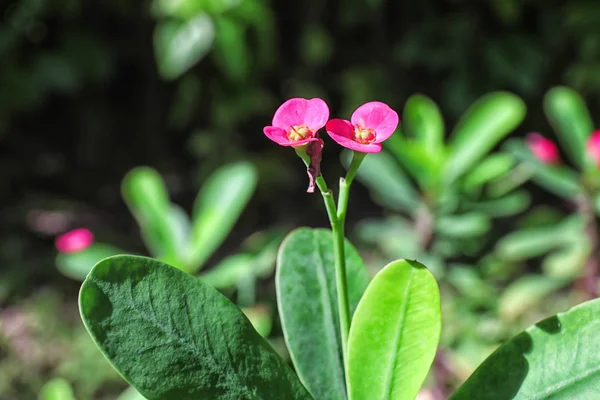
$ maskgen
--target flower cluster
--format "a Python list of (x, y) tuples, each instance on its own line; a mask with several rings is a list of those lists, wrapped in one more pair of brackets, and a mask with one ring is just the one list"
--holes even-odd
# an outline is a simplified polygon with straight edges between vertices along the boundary
[(267, 137), (278, 144), (284, 146), (300, 147), (319, 140), (318, 131), (324, 127), (331, 138), (342, 146), (358, 152), (367, 153), (377, 153), (381, 151), (381, 142), (389, 138), (397, 128), (399, 121), (398, 114), (383, 102), (369, 102), (359, 107), (352, 115), (350, 120), (336, 119), (329, 120), (329, 108), (323, 100), (317, 98), (313, 99), (293, 98), (282, 104), (276, 111), (271, 126), (264, 127), (264, 132)]

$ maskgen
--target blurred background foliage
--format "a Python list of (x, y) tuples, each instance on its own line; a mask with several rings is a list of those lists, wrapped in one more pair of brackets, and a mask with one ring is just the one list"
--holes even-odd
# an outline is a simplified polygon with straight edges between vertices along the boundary
[[(584, 96), (591, 114), (598, 113), (600, 86), (600, 4), (594, 0), (363, 0), (316, 0), (296, 1), (252, 0), (4, 0), (0, 17), (0, 178), (0, 398), (34, 399), (44, 383), (57, 376), (72, 383), (78, 399), (111, 399), (126, 387), (87, 342), (75, 309), (79, 283), (60, 274), (54, 266), (54, 237), (75, 227), (88, 227), (100, 241), (141, 254), (148, 254), (137, 225), (121, 196), (121, 179), (134, 167), (147, 165), (161, 173), (172, 202), (191, 211), (199, 188), (218, 167), (244, 159), (257, 167), (259, 180), (254, 194), (228, 238), (206, 262), (207, 269), (237, 252), (245, 239), (267, 228), (287, 229), (302, 225), (325, 226), (325, 215), (318, 197), (305, 194), (305, 173), (297, 157), (268, 141), (261, 132), (282, 100), (292, 97), (323, 97), (331, 106), (332, 115), (348, 117), (357, 105), (370, 100), (383, 100), (400, 112), (411, 95), (422, 92), (439, 105), (448, 134), (473, 102), (492, 91), (511, 91), (524, 100), (529, 112), (512, 135), (521, 136), (530, 131), (552, 132), (542, 106), (547, 89), (558, 84), (570, 85)], [(445, 343), (452, 347), (452, 335), (467, 331), (490, 340), (469, 342), (462, 353), (475, 355), (435, 364), (440, 376), (449, 365), (455, 369), (447, 384), (464, 377), (475, 361), (526, 322), (499, 328), (498, 309), (487, 300), (509, 280), (525, 276), (540, 266), (537, 254), (523, 256), (514, 263), (497, 263), (511, 243), (494, 246), (513, 229), (531, 229), (560, 224), (581, 233), (575, 210), (553, 193), (526, 183), (535, 212), (516, 211), (500, 216), (470, 221), (485, 230), (485, 241), (470, 240), (465, 252), (442, 259), (442, 264), (455, 263), (447, 278), (459, 300), (448, 313), (463, 318), (462, 326), (447, 325), (452, 330)], [(348, 231), (363, 253), (379, 260), (390, 255), (365, 240), (364, 219), (390, 221), (386, 204), (372, 201), (368, 188), (357, 184), (350, 205)], [(324, 153), (322, 169), (331, 182), (343, 169), (339, 161), (340, 149), (328, 141)], [(273, 302), (272, 280), (258, 282), (259, 297)], [(499, 153), (523, 162), (514, 146)], [(547, 281), (545, 294), (563, 287)], [(570, 295), (553, 297), (559, 309)], [(419, 196), (428, 191), (415, 182)], [(486, 266), (474, 275), (472, 265)]]

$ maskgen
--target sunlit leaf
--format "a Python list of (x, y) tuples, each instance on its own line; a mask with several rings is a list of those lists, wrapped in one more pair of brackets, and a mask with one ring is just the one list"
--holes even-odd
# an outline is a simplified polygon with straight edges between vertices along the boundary
[(37, 400), (75, 400), (75, 397), (73, 391), (69, 382), (61, 378), (56, 378), (46, 383), (43, 387), (42, 387)]
[(415, 138), (423, 144), (431, 159), (443, 159), (445, 155), (444, 142), (444, 121), (438, 107), (434, 101), (428, 97), (420, 94), (410, 96), (405, 105), (403, 116), (403, 129), (405, 134)]
[(600, 381), (598, 377), (600, 369), (600, 348), (597, 343), (600, 332), (600, 325), (597, 318), (600, 313), (600, 300), (593, 300), (577, 306), (566, 312), (558, 314), (532, 326), (503, 345), (486, 360), (451, 398), (451, 400), (492, 400), (595, 399), (600, 391)]
[[(334, 400), (347, 398), (342, 353), (336, 285), (333, 242), (331, 230), (302, 228), (292, 232), (282, 243), (278, 257), (276, 283), (279, 311), (286, 342), (297, 373), (315, 399)], [(352, 313), (369, 282), (368, 273), (358, 253), (350, 243), (346, 242), (345, 249), (349, 300)]]
[(185, 272), (149, 258), (130, 256), (115, 256), (99, 262), (85, 280), (80, 293), (80, 310), (86, 328), (105, 356), (127, 381), (149, 400), (226, 399), (258, 398), (263, 399), (311, 399), (306, 390), (292, 371), (265, 340), (261, 338), (241, 311), (218, 291)]
[(348, 372), (350, 400), (414, 400), (427, 374), (435, 356), (441, 332), (441, 318), (440, 297), (437, 283), (429, 271), (422, 265), (414, 261), (400, 260), (389, 264), (378, 273), (368, 287), (356, 310), (351, 326), (348, 349)]

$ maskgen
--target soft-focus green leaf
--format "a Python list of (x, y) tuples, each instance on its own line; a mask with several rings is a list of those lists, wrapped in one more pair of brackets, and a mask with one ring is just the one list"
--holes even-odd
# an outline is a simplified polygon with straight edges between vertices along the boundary
[(189, 216), (181, 207), (172, 203), (169, 212), (169, 223), (171, 236), (176, 246), (178, 256), (179, 255), (183, 255), (188, 253), (189, 249), (191, 229), (191, 222)]
[(99, 262), (85, 280), (80, 293), (80, 309), (85, 326), (102, 352), (123, 377), (149, 400), (228, 399), (258, 398), (263, 399), (310, 399), (308, 393), (291, 370), (272, 348), (254, 329), (242, 312), (218, 291), (180, 270), (149, 258), (129, 256), (115, 256)]
[(517, 318), (534, 307), (547, 296), (559, 289), (567, 283), (565, 280), (551, 278), (541, 275), (527, 275), (520, 278), (504, 290), (499, 299), (499, 312), (501, 317), (506, 320), (513, 320)]
[[(416, 232), (412, 222), (398, 215), (394, 215), (383, 219), (363, 219), (357, 224), (356, 231), (360, 239), (375, 248), (379, 249), (390, 259), (397, 259), (402, 256), (413, 259), (421, 257), (422, 247), (419, 236)], [(402, 237), (402, 241), (397, 239)]]
[(504, 147), (506, 151), (510, 153), (523, 163), (519, 173), (529, 173), (534, 181), (548, 190), (558, 195), (571, 198), (581, 193), (581, 187), (578, 181), (578, 177), (576, 173), (568, 167), (561, 165), (550, 165), (540, 162), (527, 148), (522, 140), (509, 140)]
[(55, 262), (57, 268), (63, 275), (76, 280), (83, 281), (96, 263), (105, 258), (124, 253), (123, 251), (110, 245), (98, 243), (94, 243), (89, 247), (81, 251), (73, 253), (58, 253)]
[(446, 280), (459, 291), (461, 295), (479, 302), (485, 304), (489, 303), (494, 300), (496, 291), (495, 288), (482, 279), (474, 266), (463, 266), (453, 265), (449, 270)]
[(215, 32), (214, 55), (222, 70), (232, 82), (241, 82), (246, 78), (250, 70), (252, 61), (252, 55), (249, 50), (246, 40), (246, 31), (244, 26), (237, 21), (223, 16), (215, 20)]
[(581, 240), (584, 228), (584, 222), (578, 215), (566, 219), (559, 224), (522, 229), (508, 234), (497, 243), (495, 252), (503, 259), (511, 261), (519, 261), (543, 255), (544, 254), (563, 244), (572, 242), (574, 240)]
[(397, 159), (414, 180), (416, 180), (421, 188), (435, 197), (440, 190), (438, 182), (439, 178), (441, 163), (431, 158), (424, 145), (420, 142), (402, 137), (400, 134), (394, 134), (389, 139), (384, 142), (384, 148), (388, 149)]
[(156, 0), (156, 5), (161, 14), (179, 18), (186, 20), (192, 18), (202, 12), (214, 14), (222, 13), (239, 5), (243, 0)]
[(358, 306), (351, 324), (348, 348), (348, 372), (350, 399), (355, 400), (387, 399), (392, 400), (414, 400), (434, 359), (441, 332), (441, 311), (439, 289), (434, 277), (424, 266), (414, 261), (400, 260), (389, 264), (378, 273), (368, 287)]
[(242, 310), (251, 323), (254, 328), (262, 337), (267, 338), (271, 332), (272, 326), (272, 319), (269, 310), (266, 306), (262, 305), (255, 305), (257, 306), (243, 308)]
[(253, 193), (257, 183), (257, 175), (256, 168), (251, 164), (244, 161), (224, 166), (213, 173), (203, 185), (194, 204), (191, 245), (189, 259), (189, 263), (193, 270), (200, 268), (204, 263), (220, 245), (229, 233), (242, 212)]
[(166, 79), (174, 79), (185, 73), (203, 58), (212, 47), (214, 36), (214, 26), (212, 20), (208, 15), (201, 13), (186, 22), (181, 22), (174, 20), (167, 20), (159, 22), (155, 29), (154, 36), (154, 43), (156, 59), (160, 73)]
[(465, 208), (471, 211), (482, 212), (492, 217), (501, 217), (514, 215), (525, 211), (529, 206), (531, 202), (531, 197), (527, 191), (523, 190), (520, 190), (496, 199), (474, 202), (465, 202)]
[[(370, 189), (375, 200), (383, 206), (396, 210), (405, 211), (411, 211), (418, 207), (419, 201), (419, 197), (407, 176), (403, 172), (401, 167), (393, 160), (392, 156), (385, 152), (368, 155), (363, 161), (357, 173), (357, 179)], [(344, 152), (343, 157), (344, 164), (348, 167), (351, 157), (351, 152)]]
[[(277, 264), (276, 284), (279, 312), (287, 345), (297, 373), (315, 399), (329, 400), (346, 399), (345, 381), (337, 303), (333, 240), (331, 230), (301, 228), (292, 232), (281, 245)], [(369, 282), (369, 276), (358, 253), (350, 243), (346, 242), (345, 247), (349, 302), (353, 312)]]
[(542, 264), (543, 271), (547, 276), (558, 279), (572, 280), (580, 276), (584, 265), (590, 254), (590, 247), (587, 239), (581, 238), (576, 238), (573, 244), (567, 245), (563, 248), (552, 253), (545, 257)]
[(470, 107), (455, 128), (449, 143), (448, 159), (445, 164), (444, 173), (447, 182), (453, 182), (469, 170), (502, 140), (506, 136), (519, 126), (525, 116), (526, 108), (524, 102), (513, 94), (506, 92), (494, 92), (483, 97)]
[(140, 226), (142, 236), (148, 248), (155, 257), (168, 261), (175, 262), (178, 256), (177, 249), (178, 245), (171, 229), (172, 210), (167, 189), (163, 180), (159, 173), (150, 167), (136, 167), (127, 173), (122, 182), (122, 195), (131, 212)]
[(600, 313), (600, 300), (594, 300), (579, 305), (564, 313), (560, 313), (532, 326), (506, 343), (493, 353), (473, 374), (461, 388), (452, 396), (450, 400), (523, 400), (596, 399), (600, 390), (600, 348), (597, 341), (600, 336), (600, 325), (597, 320)]
[(146, 400), (146, 398), (139, 393), (135, 388), (131, 387), (130, 387), (121, 393), (117, 399), (118, 400)]
[(472, 237), (476, 237), (487, 233), (490, 228), (490, 220), (485, 214), (475, 212), (465, 213), (466, 214), (443, 216), (439, 217), (435, 225), (437, 231), (441, 234), (445, 236), (461, 238)]
[(410, 97), (405, 104), (402, 123), (404, 132), (407, 136), (412, 136), (421, 142), (432, 160), (437, 159), (443, 159), (445, 155), (444, 142), (444, 121), (437, 105), (433, 100), (426, 96), (419, 94)]
[(214, 267), (199, 276), (203, 282), (221, 290), (235, 287), (239, 280), (247, 275), (252, 274), (252, 268), (254, 261), (254, 256), (249, 254), (235, 254), (224, 259)]
[(515, 163), (514, 159), (511, 155), (503, 153), (496, 153), (487, 157), (477, 165), (465, 176), (463, 185), (465, 189), (470, 190), (478, 187), (506, 173), (512, 169)]
[(46, 384), (42, 387), (38, 397), (39, 400), (75, 400), (73, 391), (69, 382), (61, 378), (56, 378), (46, 383)]
[(594, 126), (587, 107), (582, 97), (573, 89), (566, 87), (556, 87), (548, 91), (544, 99), (544, 108), (546, 115), (553, 127), (563, 147), (573, 162), (580, 167), (584, 166), (585, 162), (585, 145), (588, 138), (594, 129)]

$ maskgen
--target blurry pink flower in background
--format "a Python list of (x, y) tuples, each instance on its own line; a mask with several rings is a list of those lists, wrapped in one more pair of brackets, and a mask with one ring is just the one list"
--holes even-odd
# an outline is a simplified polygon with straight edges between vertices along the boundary
[(595, 162), (598, 168), (600, 168), (600, 130), (597, 130), (590, 136), (587, 142), (586, 149), (588, 154)]
[(352, 114), (351, 121), (339, 119), (333, 119), (327, 123), (326, 128), (328, 134), (339, 144), (347, 148), (357, 151), (367, 153), (376, 153), (380, 152), (382, 147), (380, 143), (389, 138), (397, 128), (399, 122), (399, 118), (397, 113), (384, 103), (378, 102), (370, 102), (361, 106)]
[(84, 250), (90, 246), (93, 242), (94, 238), (92, 232), (87, 229), (83, 228), (79, 228), (65, 233), (59, 236), (56, 240), (55, 245), (58, 251), (62, 253), (73, 253), (78, 252)]
[(538, 133), (531, 133), (526, 136), (525, 142), (527, 146), (537, 159), (545, 163), (550, 164), (555, 164), (560, 162), (560, 158), (558, 149), (554, 142), (544, 137)]
[(281, 105), (277, 110), (273, 118), (272, 125), (265, 127), (263, 131), (268, 138), (280, 145), (285, 146), (301, 146), (313, 141), (317, 140), (317, 131), (324, 127), (329, 117), (329, 110), (327, 105), (322, 99), (316, 98), (312, 99), (292, 98)]

